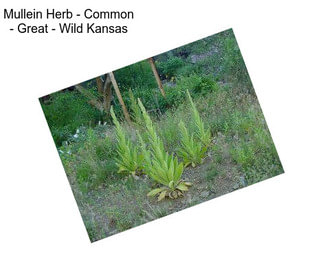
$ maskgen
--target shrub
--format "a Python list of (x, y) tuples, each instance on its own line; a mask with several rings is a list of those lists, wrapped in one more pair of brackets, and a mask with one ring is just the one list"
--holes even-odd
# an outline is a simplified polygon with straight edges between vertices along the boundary
[[(136, 88), (131, 91), (134, 97), (136, 98), (140, 97), (140, 98), (142, 102), (145, 106), (147, 110), (148, 111), (155, 115), (160, 115), (160, 114), (165, 112), (167, 108), (166, 109), (166, 104), (164, 101), (165, 99), (158, 88), (159, 87), (151, 88), (139, 87), (141, 88)], [(133, 104), (132, 106), (131, 96), (130, 98), (131, 94), (130, 92), (125, 92), (124, 98), (127, 107), (128, 107), (132, 110)]]
[(158, 69), (164, 77), (169, 78), (171, 78), (175, 76), (178, 69), (184, 66), (185, 62), (179, 57), (172, 57), (163, 62), (157, 62), (156, 64)]
[(121, 89), (126, 89), (133, 88), (131, 89), (140, 88), (152, 88), (157, 87), (156, 81), (155, 79), (149, 63), (145, 60), (138, 62), (120, 69), (119, 69), (114, 72), (118, 83), (119, 84)]
[(87, 99), (78, 93), (74, 91), (72, 92), (59, 92), (52, 94), (49, 102), (45, 104), (46, 103), (41, 103), (42, 108), (46, 118), (54, 140), (57, 147), (61, 145), (63, 141), (67, 140), (70, 135), (75, 133), (75, 132), (81, 125), (90, 126), (94, 124), (99, 121), (102, 117), (101, 113), (97, 110), (87, 103)]
[(197, 66), (193, 64), (189, 63), (184, 63), (186, 64), (178, 68), (176, 72), (176, 76), (177, 78), (183, 76), (181, 77), (186, 77), (191, 75), (192, 74), (197, 73), (199, 70)]
[(176, 81), (176, 86), (167, 87), (165, 88), (166, 92), (166, 99), (160, 101), (161, 108), (177, 107), (180, 104), (185, 100), (186, 95), (185, 91), (188, 90), (191, 92), (193, 97), (205, 95), (213, 91), (218, 91), (219, 87), (215, 81), (211, 76), (201, 76), (194, 73), (188, 76), (180, 76)]

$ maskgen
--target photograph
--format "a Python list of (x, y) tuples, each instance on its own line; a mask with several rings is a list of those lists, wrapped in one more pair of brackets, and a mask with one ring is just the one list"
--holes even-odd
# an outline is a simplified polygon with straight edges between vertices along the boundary
[(55, 144), (60, 159), (64, 168), (90, 240), (94, 242), (157, 219), (284, 173), (283, 167), (271, 136), (233, 31), (229, 29), (157, 55), (119, 69), (101, 75), (39, 98), (40, 105), (48, 124), (53, 140), (49, 136), (47, 144)]

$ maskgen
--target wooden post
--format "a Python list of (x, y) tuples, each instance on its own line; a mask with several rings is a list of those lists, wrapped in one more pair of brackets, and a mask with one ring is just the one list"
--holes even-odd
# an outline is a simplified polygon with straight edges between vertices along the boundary
[(103, 83), (100, 76), (96, 78), (97, 88), (98, 92), (102, 94), (103, 92)]
[(130, 117), (124, 102), (118, 86), (114, 76), (113, 72), (110, 72), (109, 75), (113, 86), (117, 95), (119, 101), (122, 107), (122, 108), (125, 118), (130, 125), (131, 123)]
[(110, 111), (112, 96), (112, 91), (111, 84), (112, 86), (111, 80), (109, 75), (107, 73), (106, 78), (102, 89), (103, 101), (103, 106), (108, 116), (109, 114), (110, 116)]
[(158, 74), (153, 58), (151, 57), (152, 58), (148, 58), (148, 60), (151, 66), (151, 68), (153, 72), (159, 88), (164, 98), (165, 96), (165, 92), (163, 88), (162, 83)]

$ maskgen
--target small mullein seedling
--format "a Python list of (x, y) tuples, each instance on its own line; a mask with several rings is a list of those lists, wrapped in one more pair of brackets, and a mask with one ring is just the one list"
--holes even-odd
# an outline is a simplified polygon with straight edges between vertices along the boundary
[(201, 142), (198, 142), (195, 140), (193, 135), (189, 135), (189, 133), (185, 125), (182, 121), (180, 121), (179, 126), (179, 127), (181, 134), (181, 146), (178, 150), (178, 155), (183, 159), (184, 165), (185, 167), (189, 165), (193, 165), (191, 166), (194, 167), (198, 164), (202, 163), (206, 153), (207, 149), (205, 146), (202, 146)]
[(115, 127), (117, 142), (117, 148), (118, 158), (115, 158), (116, 164), (119, 168), (118, 173), (124, 172), (130, 175), (135, 175), (140, 173), (141, 171), (143, 159), (142, 155), (138, 151), (136, 147), (132, 143), (128, 138), (127, 140), (126, 134), (124, 130), (117, 119), (114, 112), (113, 108), (112, 106), (110, 111)]
[(188, 187), (192, 184), (181, 179), (184, 168), (183, 163), (179, 162), (177, 158), (172, 154), (168, 154), (165, 150), (163, 143), (158, 135), (154, 126), (145, 108), (138, 98), (138, 103), (142, 112), (146, 128), (149, 141), (149, 149), (138, 132), (139, 140), (141, 144), (142, 153), (144, 158), (143, 170), (148, 176), (163, 186), (150, 191), (147, 195), (153, 197), (158, 195), (158, 201), (163, 200), (166, 196), (172, 199), (183, 196), (184, 191), (188, 191)]
[(210, 144), (212, 139), (211, 137), (211, 133), (209, 129), (206, 129), (197, 109), (196, 106), (193, 101), (188, 90), (187, 91), (187, 95), (189, 100), (192, 107), (193, 117), (194, 123), (196, 127), (197, 131), (196, 134), (199, 139), (205, 147), (208, 147)]

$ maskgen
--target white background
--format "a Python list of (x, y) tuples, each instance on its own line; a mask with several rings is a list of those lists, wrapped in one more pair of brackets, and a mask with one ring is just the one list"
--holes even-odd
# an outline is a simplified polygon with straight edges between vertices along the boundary
[[(0, 270), (239, 270), (322, 270), (323, 241), (322, 128), (322, 8), (319, 1), (196, 1), (86, 1), (20, 1), (1, 0), (1, 99), (1, 135), (0, 238)], [(233, 28), (286, 173), (282, 175), (111, 237), (91, 244), (87, 234), (38, 101), (39, 97), (118, 68), (232, 27)], [(129, 33), (125, 35), (61, 35), (57, 34), (39, 35), (26, 35), (8, 31), (16, 22), (3, 21), (3, 8), (70, 9), (79, 13), (84, 8), (107, 10), (133, 10), (136, 18), (129, 25)]]

